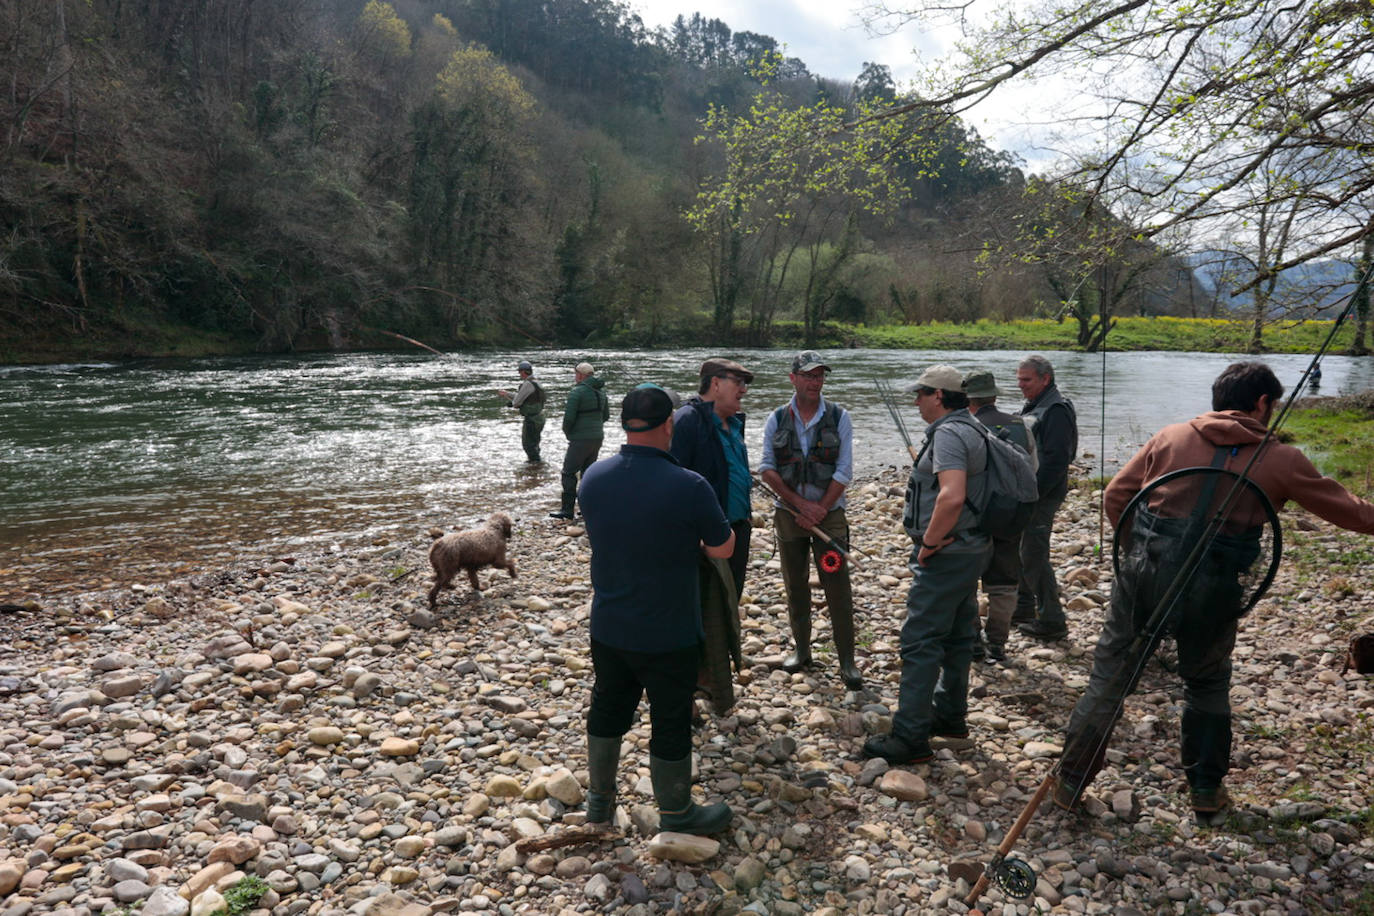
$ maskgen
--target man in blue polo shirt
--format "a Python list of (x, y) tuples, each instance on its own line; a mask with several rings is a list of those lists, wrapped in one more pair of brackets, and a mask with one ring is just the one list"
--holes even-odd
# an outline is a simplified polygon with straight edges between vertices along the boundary
[(595, 677), (587, 723), (589, 778), (587, 818), (590, 823), (608, 823), (613, 816), (621, 738), (634, 722), (642, 693), (647, 693), (650, 706), (650, 759), (652, 783), (663, 830), (706, 835), (728, 828), (733, 813), (725, 803), (697, 806), (691, 798), (691, 715), (703, 632), (698, 597), (698, 557), (703, 548), (709, 557), (730, 557), (736, 540), (708, 482), (697, 473), (680, 467), (668, 451), (672, 436), (672, 400), (656, 385), (633, 389), (622, 402), (621, 421), (628, 442), (617, 455), (595, 463), (584, 475), (578, 495), (592, 551), (591, 647)]

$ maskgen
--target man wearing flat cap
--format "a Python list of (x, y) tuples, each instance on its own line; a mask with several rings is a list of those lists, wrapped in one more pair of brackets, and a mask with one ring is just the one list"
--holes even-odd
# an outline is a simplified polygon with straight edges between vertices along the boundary
[(647, 693), (650, 711), (650, 772), (663, 830), (707, 835), (728, 828), (733, 812), (723, 803), (696, 805), (691, 795), (691, 715), (703, 634), (698, 595), (698, 557), (729, 557), (735, 539), (708, 483), (700, 475), (680, 467), (667, 450), (673, 434), (672, 403), (666, 391), (648, 384), (631, 390), (621, 405), (621, 422), (627, 442), (616, 455), (595, 463), (586, 471), (578, 494), (591, 548), (590, 570), (593, 593), (590, 623), (591, 651), (595, 676), (587, 722), (589, 778), (587, 820), (602, 825), (613, 820), (621, 740), (634, 723), (641, 696)]
[(741, 401), (754, 377), (753, 373), (735, 361), (722, 357), (712, 357), (701, 364), (698, 394), (676, 411), (670, 451), (679, 464), (702, 475), (710, 484), (736, 538), (734, 554), (728, 559), (737, 598), (742, 595), (751, 534), (751, 478), (747, 450), (744, 440), (745, 416), (741, 409)]
[(976, 590), (989, 548), (989, 538), (977, 528), (977, 518), (970, 505), (982, 505), (985, 490), (987, 457), (985, 433), (968, 411), (960, 372), (949, 365), (927, 367), (913, 386), (920, 415), (929, 425), (908, 481), (903, 524), (914, 544), (910, 565), (913, 574), (899, 643), (902, 661), (898, 704), (890, 734), (869, 738), (862, 747), (865, 757), (880, 757), (895, 765), (926, 762), (932, 758), (931, 737), (965, 738), (969, 671), (978, 630)]
[[(997, 662), (1005, 661), (1005, 647), (1016, 607), (1021, 570), (1020, 548), (1021, 538), (1019, 532), (1014, 535), (992, 535), (992, 548), (981, 580), (982, 588), (988, 599), (987, 619), (982, 640), (975, 644), (975, 660), (985, 656)], [(992, 433), (1021, 447), (1030, 456), (1032, 470), (1038, 465), (1035, 438), (1031, 431), (1034, 419), (1006, 413), (995, 406), (996, 398), (1001, 394), (992, 372), (980, 369), (970, 372), (964, 379), (964, 391), (969, 401), (969, 412)]]
[(845, 490), (853, 475), (853, 427), (848, 412), (821, 395), (829, 367), (816, 351), (804, 351), (793, 357), (789, 378), (795, 393), (791, 400), (770, 414), (764, 428), (762, 457), (759, 467), (762, 479), (779, 497), (773, 517), (795, 651), (783, 661), (784, 671), (797, 672), (811, 663), (811, 595), (808, 557), (813, 555), (827, 604), (842, 680), (852, 690), (864, 685), (854, 657), (853, 599), (848, 564), (838, 557), (827, 558), (828, 543), (813, 534), (815, 528), (841, 544), (848, 544), (849, 528), (845, 512)]

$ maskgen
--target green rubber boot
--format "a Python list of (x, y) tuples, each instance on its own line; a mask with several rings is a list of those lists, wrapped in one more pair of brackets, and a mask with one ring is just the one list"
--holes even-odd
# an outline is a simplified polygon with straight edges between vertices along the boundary
[(588, 735), (588, 754), (589, 782), (586, 804), (587, 823), (596, 824), (610, 824), (614, 813), (616, 794), (616, 783), (621, 743), (621, 737), (610, 738)]
[(650, 756), (651, 778), (660, 816), (660, 830), (705, 836), (720, 832), (728, 827), (733, 817), (731, 809), (722, 802), (704, 806), (695, 804), (691, 795), (691, 754), (679, 760), (672, 761)]

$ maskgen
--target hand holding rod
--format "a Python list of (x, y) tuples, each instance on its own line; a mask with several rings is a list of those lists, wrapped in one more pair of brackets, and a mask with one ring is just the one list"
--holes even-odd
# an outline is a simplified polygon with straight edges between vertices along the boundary
[[(801, 526), (809, 533), (823, 541), (826, 545), (840, 554), (857, 570), (858, 564), (848, 548), (844, 547), (835, 539), (817, 526)], [(757, 478), (750, 477), (752, 484), (765, 490), (778, 500), (779, 504), (795, 518), (799, 520), (800, 516), (799, 510), (779, 494), (771, 486)]]

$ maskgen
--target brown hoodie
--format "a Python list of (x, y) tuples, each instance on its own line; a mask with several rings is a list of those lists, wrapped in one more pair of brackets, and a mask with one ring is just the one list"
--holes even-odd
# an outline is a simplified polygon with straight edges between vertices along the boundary
[[(1233, 447), (1223, 467), (1237, 473), (1242, 472), (1267, 428), (1259, 420), (1239, 411), (1211, 411), (1186, 422), (1167, 426), (1151, 438), (1112, 479), (1104, 492), (1105, 511), (1114, 526), (1131, 497), (1149, 482), (1166, 473), (1188, 467), (1212, 465), (1218, 446)], [(1341, 528), (1363, 533), (1374, 533), (1374, 505), (1352, 495), (1336, 481), (1323, 476), (1298, 448), (1271, 441), (1247, 475), (1267, 494), (1278, 511), (1290, 500)]]

